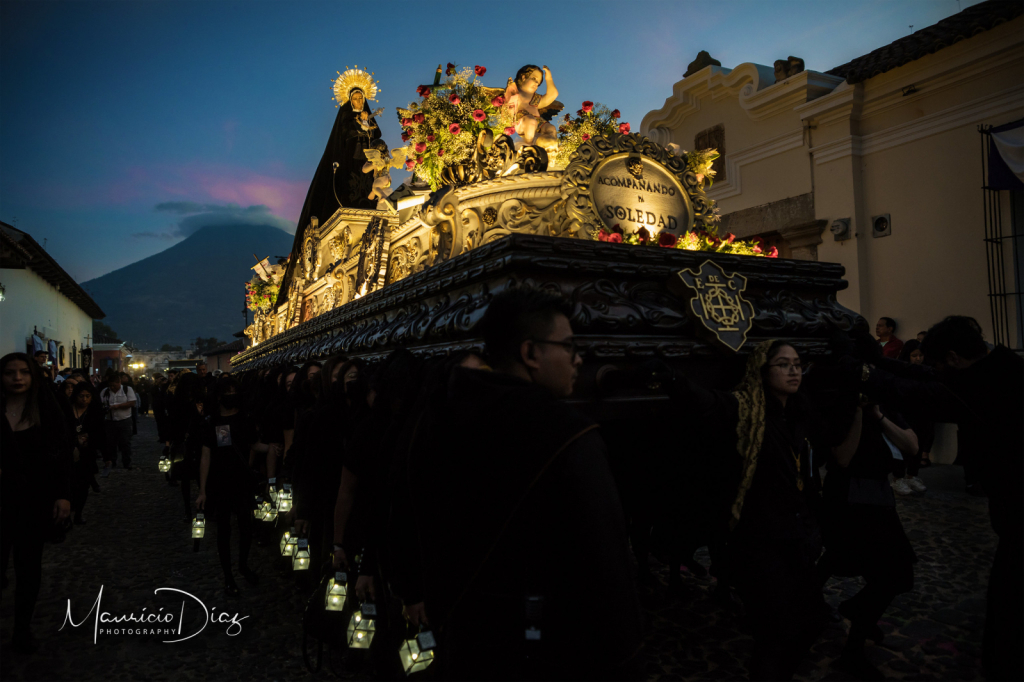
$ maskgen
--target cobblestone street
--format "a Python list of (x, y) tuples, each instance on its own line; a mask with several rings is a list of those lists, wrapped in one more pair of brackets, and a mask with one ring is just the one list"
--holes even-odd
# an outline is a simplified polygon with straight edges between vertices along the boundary
[[(4, 592), (0, 610), (1, 668), (3, 680), (335, 679), (326, 667), (314, 677), (301, 662), (302, 615), (311, 587), (300, 591), (275, 546), (254, 546), (250, 564), (260, 576), (260, 585), (250, 586), (239, 578), (243, 597), (231, 600), (224, 595), (216, 548), (216, 528), (209, 528), (198, 552), (193, 552), (179, 489), (168, 485), (156, 468), (160, 450), (151, 416), (140, 420), (133, 471), (116, 470), (100, 481), (103, 494), (91, 493), (85, 510), (86, 526), (76, 526), (63, 544), (44, 547), (43, 584), (32, 628), (42, 648), (31, 658), (12, 653), (9, 643), (13, 616), (13, 582)], [(922, 496), (898, 501), (901, 518), (918, 555), (915, 590), (898, 598), (883, 618), (884, 643), (866, 648), (869, 658), (894, 680), (981, 679), (980, 654), (987, 579), (995, 544), (984, 500), (965, 495), (960, 467), (935, 466), (921, 472), (930, 492)], [(714, 581), (685, 574), (685, 593), (671, 600), (664, 589), (646, 590), (642, 597), (651, 622), (646, 652), (648, 677), (653, 680), (746, 678), (744, 663), (752, 645), (737, 612), (722, 608), (709, 598)], [(203, 623), (202, 607), (178, 593), (153, 594), (161, 586), (192, 594), (212, 611), (245, 617), (238, 636), (226, 635), (227, 623), (210, 622), (201, 634), (179, 643), (162, 643), (168, 636), (99, 634), (93, 643), (93, 613), (81, 627), (62, 629), (70, 597), (75, 623), (86, 617), (102, 587), (102, 610), (115, 614), (175, 611), (185, 602), (185, 628)], [(845, 622), (830, 626), (799, 673), (799, 679), (849, 680), (828, 665), (839, 654), (847, 627)], [(827, 587), (827, 600), (834, 606), (860, 588), (860, 580), (832, 580)]]

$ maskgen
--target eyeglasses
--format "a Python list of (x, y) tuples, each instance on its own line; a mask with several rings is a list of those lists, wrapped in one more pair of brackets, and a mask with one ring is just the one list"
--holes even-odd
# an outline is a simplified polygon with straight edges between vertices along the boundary
[(805, 366), (800, 363), (779, 363), (777, 364), (770, 364), (769, 367), (780, 369), (785, 373), (790, 373), (794, 370), (803, 375), (809, 368), (809, 366)]
[(567, 350), (570, 354), (570, 357), (576, 357), (579, 353), (579, 349), (574, 339), (566, 341), (559, 341), (536, 339), (531, 339), (534, 343), (541, 344), (556, 345), (561, 346)]

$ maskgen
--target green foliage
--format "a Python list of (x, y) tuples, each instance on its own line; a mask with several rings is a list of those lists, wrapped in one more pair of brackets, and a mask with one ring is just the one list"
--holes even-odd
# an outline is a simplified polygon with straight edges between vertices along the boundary
[(479, 133), (488, 130), (496, 137), (504, 132), (501, 120), (501, 108), (504, 98), (483, 87), (472, 69), (467, 67), (460, 70), (453, 64), (448, 70), (444, 81), (435, 86), (421, 86), (418, 91), (423, 101), (410, 103), (408, 107), (396, 109), (403, 129), (402, 139), (409, 145), (407, 168), (436, 191), (440, 186), (442, 170), (447, 166), (457, 165), (467, 162), (473, 153)]
[(120, 342), (121, 340), (117, 332), (112, 329), (109, 325), (100, 320), (93, 320), (93, 336), (101, 336), (116, 339)]
[(212, 350), (222, 345), (225, 343), (213, 337), (205, 338), (197, 337), (194, 343), (196, 351), (202, 353)]
[(581, 144), (596, 136), (607, 136), (619, 131), (619, 110), (610, 110), (602, 104), (585, 101), (574, 119), (569, 113), (563, 117), (558, 128), (558, 149), (555, 155), (555, 162), (557, 167), (564, 168), (568, 165), (571, 156)]

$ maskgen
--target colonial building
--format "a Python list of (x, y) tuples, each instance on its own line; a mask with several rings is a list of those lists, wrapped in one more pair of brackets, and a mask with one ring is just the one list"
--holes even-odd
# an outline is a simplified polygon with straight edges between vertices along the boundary
[(718, 147), (717, 176), (707, 195), (718, 202), (723, 217), (721, 230), (745, 238), (759, 234), (778, 247), (782, 257), (837, 262), (845, 266), (849, 288), (839, 293), (839, 302), (873, 321), (883, 315), (897, 319), (899, 337), (908, 338), (949, 314), (963, 314), (978, 319), (988, 339), (1022, 348), (1021, 282), (1024, 275), (1024, 249), (1012, 247), (1024, 233), (1020, 177), (1015, 191), (994, 192), (978, 171), (989, 158), (989, 130), (1024, 119), (1024, 3), (993, 1), (981, 3), (884, 47), (827, 71), (804, 70), (803, 61), (790, 56), (770, 66), (746, 63), (727, 69), (703, 52), (673, 89), (663, 107), (644, 116), (641, 132), (662, 145), (674, 143), (685, 149)]
[(92, 320), (105, 318), (105, 314), (93, 300), (57, 262), (28, 233), (0, 221), (0, 321), (0, 353), (25, 352), (30, 354), (39, 349), (47, 350), (54, 365), (58, 368), (92, 366), (91, 354), (93, 346)]

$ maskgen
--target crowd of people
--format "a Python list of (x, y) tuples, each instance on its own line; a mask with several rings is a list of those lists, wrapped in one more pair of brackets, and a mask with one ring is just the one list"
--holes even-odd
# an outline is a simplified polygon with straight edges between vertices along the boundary
[[(917, 470), (927, 463), (936, 421), (958, 424), (961, 452), (970, 452), (977, 485), (984, 485), (999, 542), (990, 584), (983, 659), (988, 679), (1021, 679), (1024, 630), (1022, 493), (1024, 360), (1004, 347), (989, 348), (972, 318), (949, 317), (907, 343), (898, 340), (893, 319), (879, 319), (875, 337), (834, 332), (831, 357), (811, 365), (785, 340), (767, 340), (752, 349), (740, 385), (728, 391), (709, 386), (659, 360), (598, 372), (598, 390), (608, 395), (622, 389), (668, 394), (671, 418), (636, 427), (598, 423), (563, 400), (572, 394), (582, 363), (567, 302), (546, 292), (519, 287), (495, 296), (479, 324), (485, 350), (425, 359), (401, 349), (374, 363), (344, 356), (214, 378), (203, 366), (156, 376), (147, 391), (170, 468), (166, 481), (180, 489), (184, 518), (201, 511), (214, 521), (226, 596), (236, 596), (261, 578), (248, 563), (254, 540), (275, 547), (283, 531), (307, 540), (312, 569), (303, 575), (311, 592), (337, 569), (348, 572), (351, 603), (377, 605), (376, 633), (369, 659), (378, 678), (399, 676), (397, 649), (409, 632), (431, 629), (439, 644), (434, 673), (444, 679), (639, 679), (645, 626), (636, 586), (650, 580), (648, 554), (667, 555), (670, 566), (695, 566), (693, 549), (707, 545), (716, 579), (715, 599), (744, 610), (754, 638), (751, 679), (789, 679), (831, 618), (851, 621), (847, 642), (835, 665), (865, 679), (883, 679), (864, 654), (867, 641), (881, 642), (880, 619), (895, 597), (914, 588), (915, 553), (900, 522), (894, 495), (924, 492)], [(15, 643), (30, 651), (29, 623), (39, 583), (43, 541), (71, 515), (79, 522), (89, 489), (98, 490), (99, 465), (131, 467), (131, 419), (142, 407), (129, 377), (112, 372), (99, 387), (79, 372), (49, 386), (34, 359), (15, 352), (1, 359), (4, 407), (2, 465), (4, 578), (12, 546), (17, 577)], [(657, 471), (684, 467), (702, 490), (687, 501), (677, 487), (670, 514), (654, 506)], [(256, 500), (271, 499), (286, 481), (294, 492), (294, 506), (275, 527), (253, 520)], [(866, 585), (834, 612), (821, 590), (831, 576), (863, 576)]]

